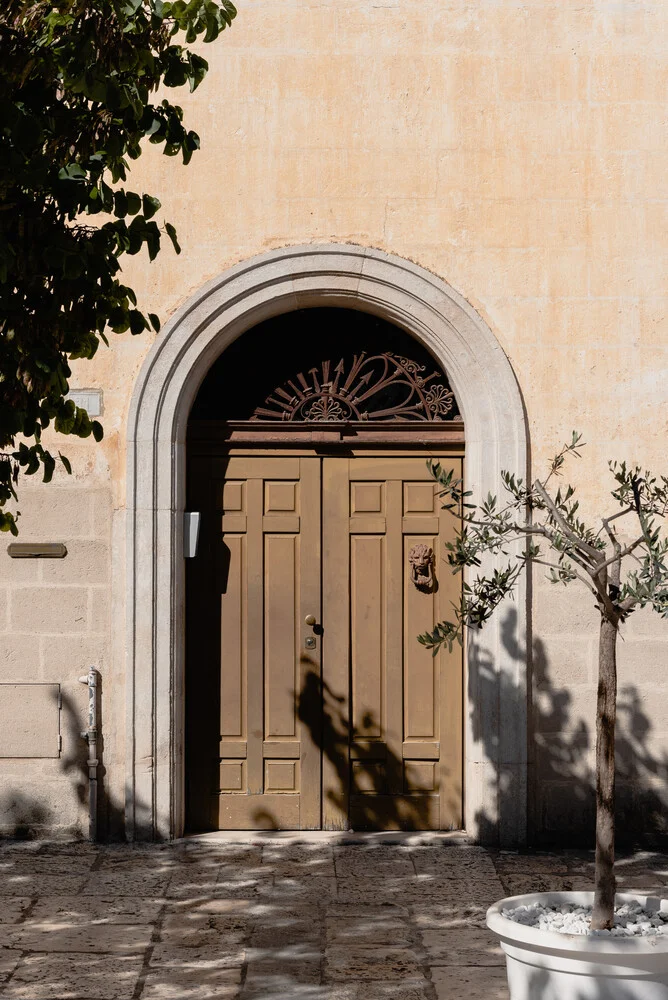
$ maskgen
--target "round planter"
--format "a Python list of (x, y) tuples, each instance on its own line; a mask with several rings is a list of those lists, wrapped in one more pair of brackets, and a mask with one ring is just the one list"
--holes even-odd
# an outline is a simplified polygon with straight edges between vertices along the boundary
[[(574, 935), (542, 930), (520, 924), (502, 915), (502, 910), (532, 903), (592, 905), (593, 892), (547, 892), (509, 897), (491, 906), (487, 912), (487, 926), (497, 934), (506, 957), (508, 980), (511, 1000), (668, 1000), (668, 934), (642, 938)], [(619, 902), (638, 901), (649, 910), (668, 910), (668, 900), (629, 893), (616, 896)]]

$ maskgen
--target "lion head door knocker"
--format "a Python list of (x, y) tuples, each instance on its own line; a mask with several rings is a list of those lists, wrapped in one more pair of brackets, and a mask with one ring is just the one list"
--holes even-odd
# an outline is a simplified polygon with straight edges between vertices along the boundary
[(433, 550), (425, 544), (418, 543), (409, 550), (408, 556), (410, 567), (411, 579), (417, 589), (424, 592), (431, 592), (434, 587), (434, 575), (433, 571), (434, 557)]

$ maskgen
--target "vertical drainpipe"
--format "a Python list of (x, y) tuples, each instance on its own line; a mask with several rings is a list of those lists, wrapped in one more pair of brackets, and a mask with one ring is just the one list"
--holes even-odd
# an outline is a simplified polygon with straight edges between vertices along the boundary
[(87, 675), (80, 677), (78, 681), (88, 685), (88, 729), (81, 734), (88, 744), (89, 810), (89, 840), (93, 842), (97, 841), (97, 739), (98, 735), (97, 714), (97, 671), (91, 667)]

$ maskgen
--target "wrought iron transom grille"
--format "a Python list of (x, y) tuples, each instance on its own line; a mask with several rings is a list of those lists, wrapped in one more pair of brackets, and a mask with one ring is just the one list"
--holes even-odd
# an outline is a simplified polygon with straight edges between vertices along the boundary
[(426, 375), (427, 367), (395, 353), (387, 352), (368, 356), (363, 352), (351, 360), (343, 358), (335, 365), (330, 361), (323, 361), (320, 365), (299, 373), (276, 388), (253, 413), (252, 420), (339, 422), (358, 421), (439, 421), (459, 417), (456, 401), (443, 372), (438, 370)]

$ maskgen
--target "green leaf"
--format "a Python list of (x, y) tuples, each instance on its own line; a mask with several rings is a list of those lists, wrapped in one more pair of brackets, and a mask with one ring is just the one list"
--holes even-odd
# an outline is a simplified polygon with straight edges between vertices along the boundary
[(140, 311), (134, 309), (129, 312), (130, 331), (134, 335), (142, 333), (146, 327), (146, 322), (144, 316)]
[(133, 216), (137, 214), (142, 209), (142, 201), (139, 195), (133, 192), (126, 192), (127, 206), (127, 214)]
[(51, 481), (55, 468), (55, 461), (49, 453), (44, 453), (43, 458), (44, 469), (43, 478), (43, 482), (47, 483)]
[(174, 227), (171, 223), (165, 222), (165, 230), (171, 241), (175, 251), (179, 255), (181, 252), (181, 248), (178, 242), (177, 237), (176, 231)]
[(156, 198), (146, 194), (145, 193), (142, 197), (143, 216), (148, 220), (154, 216), (161, 207), (161, 202)]
[(59, 452), (59, 457), (67, 473), (70, 475), (72, 474), (72, 469), (71, 464), (68, 458)]
[(114, 214), (119, 218), (124, 218), (128, 213), (128, 200), (124, 190), (117, 190), (114, 195)]
[(110, 187), (104, 181), (100, 181), (100, 194), (103, 207), (105, 211), (112, 212), (114, 203), (114, 193)]
[(103, 428), (100, 422), (96, 420), (92, 420), (92, 431), (95, 441), (99, 443), (103, 439), (104, 433)]
[(71, 163), (59, 170), (58, 175), (58, 180), (75, 180), (85, 178), (87, 175), (85, 170), (77, 163)]
[(201, 84), (207, 74), (209, 67), (207, 60), (197, 54), (193, 53), (190, 58), (190, 66), (191, 68), (189, 76), (190, 90), (193, 91)]
[(149, 313), (148, 315), (151, 325), (153, 329), (156, 333), (160, 331), (161, 326), (159, 318), (155, 313)]

